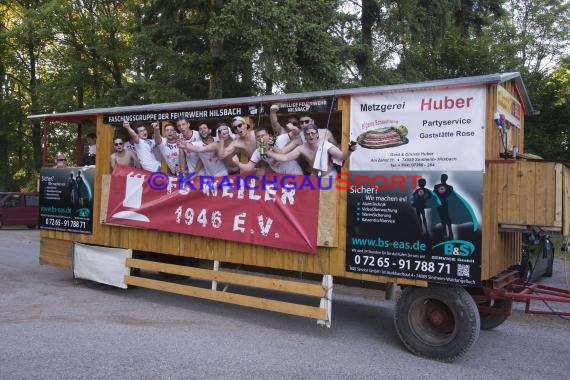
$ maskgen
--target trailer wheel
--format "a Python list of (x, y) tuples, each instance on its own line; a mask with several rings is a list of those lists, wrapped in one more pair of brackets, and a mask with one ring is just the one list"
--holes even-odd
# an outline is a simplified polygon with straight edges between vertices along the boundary
[[(496, 313), (491, 312), (479, 311), (480, 318), (481, 330), (491, 330), (497, 327), (506, 321), (507, 317), (502, 310), (503, 309), (504, 301), (502, 300), (496, 299), (492, 308), (497, 309)], [(485, 306), (489, 307), (490, 299)]]
[(406, 347), (414, 354), (442, 361), (449, 362), (453, 361), (466, 353), (479, 337), (480, 319), (476, 304), (470, 294), (462, 287), (431, 284), (427, 288), (413, 287), (406, 287), (397, 300), (394, 317), (395, 325), (398, 335)]

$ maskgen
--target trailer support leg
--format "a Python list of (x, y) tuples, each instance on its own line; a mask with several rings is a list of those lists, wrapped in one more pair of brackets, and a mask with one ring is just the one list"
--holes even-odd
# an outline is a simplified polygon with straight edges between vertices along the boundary
[[(219, 266), (220, 262), (217, 260), (215, 260), (213, 264), (213, 271), (219, 271)], [(216, 291), (217, 289), (217, 282), (216, 280), (212, 280), (211, 290)]]
[(317, 320), (317, 324), (323, 326), (330, 328), (331, 324), (332, 310), (332, 297), (333, 283), (333, 279), (332, 275), (323, 275), (322, 285), (326, 290), (325, 297), (321, 298), (320, 303), (320, 308), (325, 309), (327, 318), (327, 320)]

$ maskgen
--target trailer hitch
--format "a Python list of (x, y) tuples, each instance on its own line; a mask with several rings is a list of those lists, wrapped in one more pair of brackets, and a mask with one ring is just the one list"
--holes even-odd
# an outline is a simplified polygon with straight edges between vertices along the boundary
[(542, 310), (531, 307), (531, 301), (542, 301), (546, 303), (551, 303), (566, 304), (570, 303), (570, 290), (566, 289), (557, 288), (541, 284), (533, 283), (524, 281), (520, 276), (520, 272), (516, 267), (512, 267), (483, 283), (483, 292), (486, 297), (492, 300), (502, 300), (510, 302), (518, 302), (525, 303), (525, 313), (532, 314), (570, 316), (570, 312), (562, 311), (557, 311), (549, 307), (550, 310)]

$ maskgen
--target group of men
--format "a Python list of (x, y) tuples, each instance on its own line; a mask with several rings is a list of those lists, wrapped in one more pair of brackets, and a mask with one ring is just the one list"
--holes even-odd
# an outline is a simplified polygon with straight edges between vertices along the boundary
[[(336, 175), (336, 171), (349, 156), (356, 146), (350, 147), (344, 151), (338, 148), (332, 133), (325, 129), (319, 129), (308, 114), (288, 116), (285, 126), (280, 124), (277, 116), (278, 106), (272, 105), (270, 109), (271, 128), (259, 125), (255, 130), (249, 128), (245, 119), (240, 116), (234, 117), (229, 125), (225, 123), (217, 123), (215, 132), (205, 123), (199, 125), (197, 130), (191, 129), (189, 120), (183, 117), (177, 118), (175, 127), (171, 122), (166, 124), (162, 136), (159, 123), (150, 124), (154, 130), (152, 139), (148, 137), (148, 129), (143, 125), (138, 126), (135, 131), (126, 119), (122, 125), (129, 135), (129, 142), (119, 138), (114, 139), (114, 152), (111, 156), (111, 166), (119, 165), (134, 166), (153, 172), (161, 170), (160, 155), (164, 159), (171, 174), (186, 173), (196, 173), (200, 175), (221, 176), (241, 170), (246, 171), (256, 170), (258, 175), (271, 171), (276, 173), (298, 175), (308, 174), (325, 175)], [(240, 154), (248, 158), (248, 163), (242, 163), (239, 159)]]

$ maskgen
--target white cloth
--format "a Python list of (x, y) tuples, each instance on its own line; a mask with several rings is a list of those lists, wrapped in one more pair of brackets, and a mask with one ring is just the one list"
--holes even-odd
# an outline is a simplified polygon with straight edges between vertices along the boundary
[(157, 146), (162, 156), (165, 160), (169, 168), (172, 173), (176, 173), (179, 162), (179, 149), (176, 143), (171, 144), (163, 137), (161, 143)]
[[(204, 171), (206, 175), (215, 176), (225, 176), (229, 174), (227, 168), (222, 160), (218, 158), (216, 151), (210, 151), (208, 152), (203, 152), (197, 153), (198, 158), (202, 161)], [(193, 145), (203, 147), (208, 145), (202, 141), (191, 142)]]
[[(193, 152), (190, 152), (186, 150), (184, 150), (186, 159), (187, 168), (189, 173), (191, 173), (195, 172), (196, 166), (199, 159), (198, 154)], [(185, 139), (183, 140), (187, 143), (192, 143), (200, 141), (201, 143), (201, 140), (198, 133), (194, 131), (189, 139)], [(204, 170), (202, 168), (198, 174), (204, 174)]]
[[(339, 164), (337, 165), (342, 166), (343, 162), (343, 160), (340, 160), (335, 158), (331, 158), (331, 159), (334, 164)], [(301, 133), (300, 136), (303, 143), (307, 142), (306, 141), (305, 137), (303, 133)], [(332, 133), (328, 130), (325, 131), (327, 132), (323, 135), (326, 136), (327, 136), (328, 133)], [(320, 137), (321, 139), (321, 135), (319, 135)], [(321, 131), (321, 129), (318, 130)]]
[(326, 174), (329, 170), (329, 165), (332, 161), (332, 159), (329, 155), (328, 150), (333, 147), (336, 147), (328, 141), (323, 142), (319, 143), (315, 158), (313, 165), (313, 169), (319, 171)]
[(143, 169), (149, 171), (158, 171), (160, 168), (160, 162), (156, 158), (153, 151), (155, 144), (153, 140), (149, 139), (143, 139), (139, 138), (139, 144), (134, 144), (136, 152), (140, 162)]
[(126, 149), (130, 150), (134, 153), (136, 153), (136, 150), (134, 144), (133, 144), (129, 141), (128, 141), (124, 143), (124, 149)]

